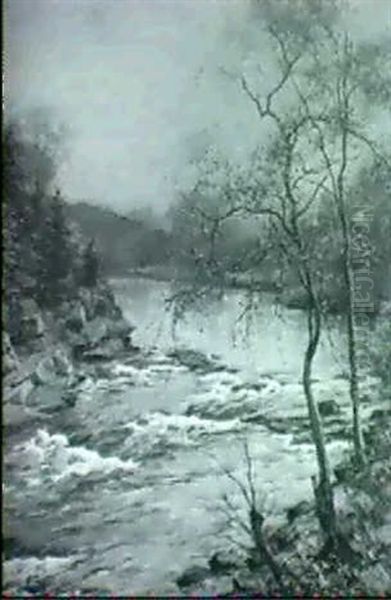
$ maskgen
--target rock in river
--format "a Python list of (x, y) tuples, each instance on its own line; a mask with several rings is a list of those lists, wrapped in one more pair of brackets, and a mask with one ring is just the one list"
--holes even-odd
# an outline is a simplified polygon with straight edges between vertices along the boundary
[(324, 417), (331, 416), (339, 413), (340, 412), (340, 408), (336, 401), (332, 399), (328, 400), (325, 400), (318, 403), (319, 413)]
[(182, 365), (186, 366), (189, 370), (207, 373), (223, 369), (216, 360), (209, 358), (202, 353), (191, 349), (183, 348), (179, 348), (168, 353), (169, 357), (174, 359)]
[(188, 568), (177, 578), (176, 582), (179, 588), (184, 588), (198, 584), (205, 580), (205, 579), (211, 575), (210, 570), (206, 567), (198, 565), (193, 566)]

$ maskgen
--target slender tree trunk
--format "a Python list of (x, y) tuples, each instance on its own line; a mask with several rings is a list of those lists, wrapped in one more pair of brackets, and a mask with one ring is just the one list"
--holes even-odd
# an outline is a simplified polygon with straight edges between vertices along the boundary
[(308, 341), (304, 359), (302, 377), (303, 386), (306, 399), (312, 434), (315, 447), (319, 472), (319, 483), (314, 490), (319, 522), (327, 540), (337, 540), (337, 527), (330, 473), (322, 424), (317, 403), (313, 395), (311, 378), (313, 362), (319, 344), (321, 329), (321, 313), (316, 299), (313, 292), (311, 279), (308, 273), (306, 279), (307, 283), (306, 287), (310, 303), (308, 311)]
[(348, 309), (347, 320), (348, 354), (349, 366), (349, 383), (353, 417), (352, 422), (354, 451), (357, 464), (362, 468), (365, 464), (365, 457), (364, 444), (361, 427), (360, 412), (360, 399), (358, 377), (357, 345), (354, 315), (354, 275), (352, 267), (351, 254), (351, 236), (345, 202), (344, 178), (348, 160), (348, 139), (347, 118), (348, 110), (347, 97), (345, 94), (343, 107), (342, 130), (341, 149), (342, 161), (337, 183), (337, 207), (340, 220), (343, 244), (343, 271), (346, 288)]
[(351, 263), (351, 237), (349, 229), (345, 205), (343, 197), (343, 185), (340, 181), (339, 188), (339, 210), (343, 241), (343, 269), (347, 298), (347, 330), (348, 350), (349, 372), (349, 388), (352, 407), (352, 422), (354, 451), (357, 464), (362, 468), (365, 464), (365, 457), (364, 444), (361, 427), (360, 412), (360, 399), (358, 377), (357, 343), (354, 316), (354, 275)]
[(341, 161), (335, 193), (335, 200), (340, 221), (343, 245), (343, 271), (347, 296), (347, 326), (350, 394), (352, 406), (352, 417), (353, 440), (355, 456), (358, 466), (363, 467), (365, 463), (365, 455), (364, 444), (361, 427), (360, 412), (360, 400), (358, 376), (357, 342), (354, 315), (354, 274), (352, 265), (351, 235), (345, 199), (345, 176), (348, 165), (348, 152), (349, 118), (350, 105), (348, 85), (348, 76), (350, 67), (349, 46), (349, 40), (345, 35), (343, 50), (344, 62), (339, 83), (339, 101), (341, 132)]
[[(365, 457), (364, 442), (362, 432), (360, 414), (360, 398), (358, 380), (358, 375), (357, 354), (356, 350), (357, 346), (356, 333), (354, 319), (353, 275), (350, 263), (350, 257), (345, 262), (345, 277), (348, 294), (348, 309), (347, 322), (348, 344), (349, 369), (350, 373), (349, 383), (350, 385), (350, 396), (352, 404), (353, 426), (353, 440), (356, 460), (359, 467), (365, 466)], [(349, 249), (350, 243), (347, 244)]]
[(303, 245), (303, 236), (300, 230), (297, 214), (296, 202), (291, 189), (290, 176), (291, 167), (289, 162), (285, 177), (285, 184), (286, 194), (292, 208), (291, 222), (292, 232), (292, 239), (298, 251), (297, 258), (299, 262), (297, 271), (302, 285), (307, 294), (308, 302), (307, 318), (308, 336), (308, 341), (304, 356), (302, 376), (303, 387), (307, 405), (313, 441), (315, 446), (317, 460), (319, 472), (319, 484), (316, 489), (315, 498), (320, 525), (325, 535), (327, 541), (331, 541), (331, 545), (335, 548), (337, 537), (337, 526), (331, 482), (330, 471), (327, 455), (322, 423), (317, 404), (313, 394), (311, 378), (313, 363), (319, 344), (321, 332), (321, 311), (315, 290), (312, 272), (306, 256), (306, 251)]

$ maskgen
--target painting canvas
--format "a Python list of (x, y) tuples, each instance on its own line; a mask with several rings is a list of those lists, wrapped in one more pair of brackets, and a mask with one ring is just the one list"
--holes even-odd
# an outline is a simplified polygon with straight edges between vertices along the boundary
[(391, 592), (391, 378), (391, 114), (391, 0), (6, 0), (3, 5), (4, 36), (3, 55), (3, 593), (10, 597), (209, 597), (387, 597)]

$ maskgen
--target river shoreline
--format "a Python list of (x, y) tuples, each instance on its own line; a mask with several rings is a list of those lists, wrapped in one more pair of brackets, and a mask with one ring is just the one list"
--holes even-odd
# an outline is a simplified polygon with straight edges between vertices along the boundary
[[(228, 273), (224, 279), (224, 290), (249, 291), (260, 294), (264, 293), (273, 295), (275, 303), (289, 309), (298, 310), (306, 310), (308, 303), (305, 293), (301, 288), (294, 287), (285, 289), (280, 285), (272, 281), (258, 278), (254, 278)], [(107, 277), (114, 280), (141, 279), (178, 285), (187, 285), (191, 287), (194, 283), (194, 276), (184, 270), (168, 267), (151, 267), (149, 268), (137, 268), (131, 269), (125, 273), (108, 273)], [(391, 316), (391, 299), (382, 298), (367, 314), (374, 319), (379, 316), (386, 317)], [(341, 305), (341, 301), (331, 297), (325, 310), (325, 316), (343, 317), (347, 313)], [(210, 283), (211, 288), (221, 289), (221, 284)]]

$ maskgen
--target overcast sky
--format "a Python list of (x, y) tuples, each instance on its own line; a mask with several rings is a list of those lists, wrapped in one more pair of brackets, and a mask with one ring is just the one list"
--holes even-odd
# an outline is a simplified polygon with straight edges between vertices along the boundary
[[(8, 0), (6, 7), (6, 98), (8, 106), (21, 111), (36, 107), (47, 107), (70, 129), (69, 156), (61, 171), (61, 184), (66, 196), (73, 199), (86, 199), (125, 212), (139, 206), (150, 206), (157, 212), (164, 211), (172, 200), (176, 183), (190, 155), (214, 139), (233, 153), (254, 142), (257, 136), (252, 109), (232, 83), (218, 73), (219, 66), (234, 64), (245, 52), (247, 0)], [(351, 0), (359, 8), (355, 26), (376, 34), (390, 18), (391, 0)]]

